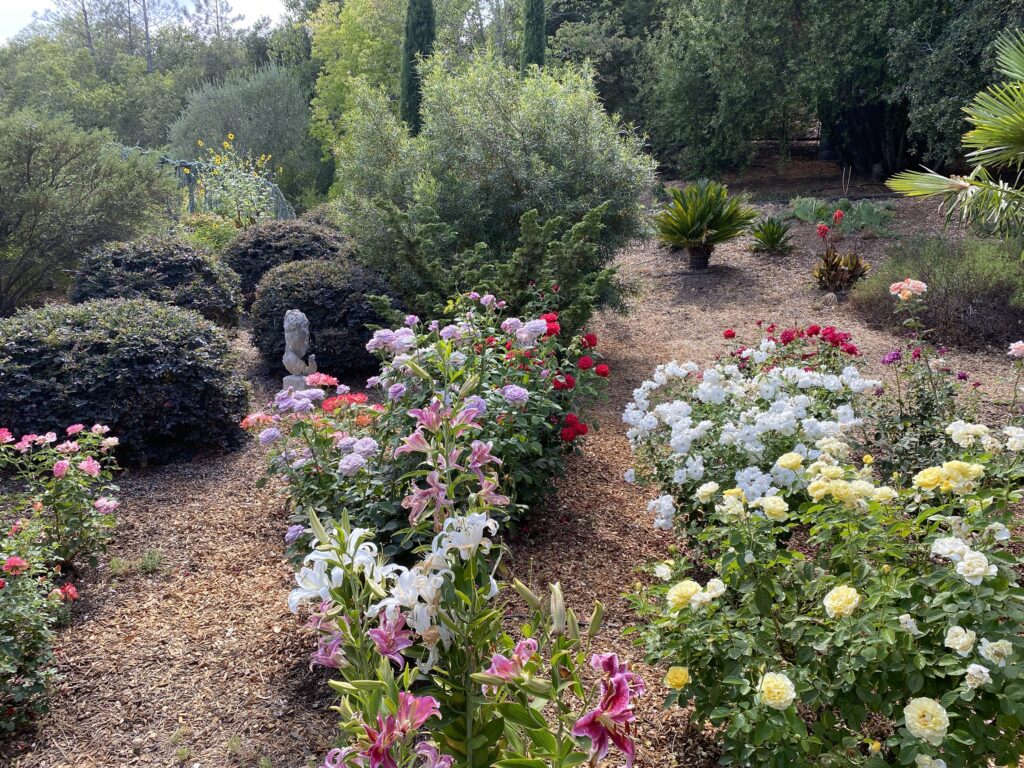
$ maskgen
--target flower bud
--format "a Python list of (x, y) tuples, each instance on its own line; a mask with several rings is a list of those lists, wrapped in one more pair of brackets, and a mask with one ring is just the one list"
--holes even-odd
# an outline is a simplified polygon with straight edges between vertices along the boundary
[(589, 623), (588, 632), (588, 637), (593, 638), (599, 633), (604, 613), (604, 605), (600, 602), (595, 602), (593, 612)]
[(542, 604), (540, 598), (518, 579), (513, 579), (512, 585), (516, 591), (532, 609), (538, 611), (542, 610)]
[(581, 637), (579, 624), (576, 616), (573, 610), (570, 607), (567, 611), (567, 636), (574, 641), (578, 641)]
[(550, 609), (552, 624), (552, 634), (557, 637), (565, 634), (567, 620), (565, 603), (559, 581), (549, 585), (551, 595), (550, 600)]

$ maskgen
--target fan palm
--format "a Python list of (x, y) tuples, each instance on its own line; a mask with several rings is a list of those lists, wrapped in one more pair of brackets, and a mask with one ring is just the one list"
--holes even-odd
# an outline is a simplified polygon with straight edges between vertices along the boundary
[(655, 215), (655, 223), (660, 239), (675, 249), (686, 249), (689, 255), (691, 269), (708, 269), (710, 255), (716, 246), (735, 238), (742, 234), (757, 217), (757, 211), (747, 205), (747, 196), (729, 196), (727, 187), (720, 183), (704, 179), (689, 185), (683, 189), (673, 188), (668, 189), (671, 200), (668, 206)]
[[(1024, 33), (1007, 31), (996, 42), (999, 71), (1009, 80), (991, 86), (977, 95), (965, 111), (972, 128), (963, 137), (963, 145), (971, 150), (967, 157), (973, 168), (967, 176), (943, 176), (930, 170), (899, 173), (889, 180), (888, 186), (901, 194), (922, 197), (941, 197), (948, 217), (959, 217), (962, 223), (985, 223), (1004, 236), (1024, 235), (1024, 101)], [(1000, 178), (1003, 172), (1017, 170), (1016, 179), (1011, 183)]]

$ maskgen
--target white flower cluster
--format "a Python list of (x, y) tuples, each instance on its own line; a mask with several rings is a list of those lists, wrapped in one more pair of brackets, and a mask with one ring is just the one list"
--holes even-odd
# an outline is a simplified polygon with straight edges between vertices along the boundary
[(295, 576), (297, 586), (290, 593), (288, 603), (292, 612), (297, 612), (299, 605), (312, 600), (326, 601), (331, 599), (330, 590), (341, 587), (347, 578), (359, 575), (380, 589), (387, 575), (397, 566), (385, 565), (368, 529), (354, 528), (350, 532), (346, 540), (341, 542), (332, 537), (324, 547), (314, 541), (312, 552), (305, 557), (302, 567)]
[[(824, 453), (845, 456), (844, 433), (861, 423), (852, 404), (858, 395), (878, 389), (880, 381), (863, 378), (855, 366), (848, 366), (839, 374), (810, 371), (793, 366), (749, 373), (734, 364), (720, 364), (703, 370), (695, 363), (671, 362), (658, 367), (651, 378), (636, 389), (622, 416), (633, 451), (645, 451), (658, 465), (658, 477), (671, 477), (672, 485), (681, 486), (676, 498), (685, 492), (706, 504), (719, 488), (713, 481), (697, 485), (709, 475), (718, 481), (732, 479), (752, 506), (765, 506), (756, 500), (773, 497), (800, 484), (799, 463), (779, 464), (775, 460), (783, 454), (813, 461)], [(665, 494), (649, 503), (657, 528), (670, 531), (675, 510), (673, 496)], [(757, 364), (766, 361), (774, 348), (773, 342), (765, 341), (758, 349), (746, 351)], [(782, 514), (780, 505), (767, 501), (768, 506), (777, 516)]]
[[(997, 565), (989, 563), (985, 554), (971, 549), (970, 545), (960, 536), (939, 537), (931, 543), (931, 554), (954, 563), (956, 571), (970, 584), (975, 586), (980, 585), (985, 578), (995, 576), (997, 572)], [(994, 542), (1005, 541), (1010, 538), (1010, 531), (1001, 523), (993, 523), (987, 527), (983, 535)]]
[(1005, 437), (1005, 443), (1001, 441), (997, 435), (993, 435), (990, 428), (984, 424), (970, 423), (959, 419), (947, 425), (945, 432), (956, 445), (963, 447), (972, 447), (978, 444), (986, 451), (992, 453), (998, 453), (1004, 449), (1011, 452), (1019, 452), (1024, 451), (1024, 428), (1017, 426), (1007, 426), (1002, 429), (1002, 433)]

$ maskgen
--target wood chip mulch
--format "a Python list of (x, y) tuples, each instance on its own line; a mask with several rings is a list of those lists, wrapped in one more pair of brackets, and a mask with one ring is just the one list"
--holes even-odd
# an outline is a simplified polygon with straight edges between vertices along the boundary
[[(325, 678), (307, 669), (309, 640), (285, 606), (292, 571), (281, 555), (285, 517), (279, 500), (253, 486), (262, 469), (262, 456), (252, 451), (149, 471), (126, 473), (114, 556), (137, 560), (149, 548), (162, 551), (165, 565), (157, 574), (112, 577), (107, 563), (84, 581), (85, 599), (59, 640), (58, 661), (63, 676), (50, 713), (11, 764), (16, 768), (113, 768), (123, 766), (255, 766), (262, 756), (275, 768), (302, 768), (321, 759), (335, 732)], [(624, 403), (658, 363), (675, 358), (709, 363), (730, 347), (721, 334), (727, 326), (752, 340), (754, 321), (834, 324), (853, 333), (864, 354), (861, 365), (880, 376), (879, 358), (899, 343), (894, 335), (867, 326), (842, 304), (826, 306), (808, 278), (819, 248), (811, 225), (797, 225), (795, 253), (779, 260), (752, 255), (745, 239), (716, 250), (708, 274), (688, 274), (685, 263), (652, 241), (640, 242), (620, 253), (620, 268), (638, 290), (629, 315), (604, 314), (594, 323), (602, 352), (613, 371), (608, 400), (587, 419), (601, 424), (569, 463), (553, 494), (512, 543), (512, 571), (534, 586), (559, 579), (569, 603), (586, 616), (594, 599), (607, 605), (605, 628), (596, 645), (631, 659), (648, 680), (649, 692), (638, 707), (638, 766), (707, 768), (717, 759), (714, 737), (689, 725), (685, 710), (661, 711), (661, 670), (647, 668), (623, 631), (634, 620), (622, 595), (644, 577), (637, 568), (666, 556), (672, 537), (652, 529), (645, 492), (622, 481), (631, 459), (620, 416)], [(998, 351), (948, 354), (951, 363), (988, 382), (985, 391), (1007, 397), (1006, 355)], [(943, 226), (932, 205), (898, 201), (895, 228), (902, 233), (939, 230)], [(873, 260), (881, 259), (889, 242), (862, 240), (856, 246)]]

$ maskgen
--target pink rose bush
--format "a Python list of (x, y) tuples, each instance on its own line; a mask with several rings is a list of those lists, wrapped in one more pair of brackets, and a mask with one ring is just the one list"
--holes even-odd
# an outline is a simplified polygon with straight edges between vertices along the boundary
[[(643, 625), (635, 629), (651, 663), (665, 665), (666, 706), (689, 707), (691, 722), (712, 726), (729, 764), (756, 766), (937, 766), (1016, 765), (1024, 750), (1024, 590), (1019, 582), (1024, 560), (1011, 540), (1024, 482), (1024, 430), (1014, 403), (992, 426), (976, 421), (971, 377), (951, 369), (919, 321), (927, 287), (909, 278), (893, 286), (893, 298), (907, 332), (907, 343), (879, 359), (887, 381), (866, 379), (851, 362), (819, 346), (825, 329), (761, 327), (761, 341), (729, 351), (716, 366), (667, 363), (637, 389), (624, 414), (636, 461), (626, 480), (654, 486), (653, 524), (681, 553), (650, 568), (656, 580), (630, 597)], [(574, 733), (587, 732), (595, 743), (616, 744), (617, 727), (631, 716), (619, 706), (629, 686), (613, 683), (616, 667), (609, 662), (601, 704)]]
[(0, 538), (0, 682), (0, 708), (8, 714), (0, 720), (0, 731), (14, 731), (47, 709), (46, 687), (53, 674), (51, 643), (52, 626), (67, 605), (79, 598), (79, 589), (69, 580), (80, 561), (96, 562), (96, 556), (104, 550), (114, 524), (114, 513), (119, 504), (112, 494), (118, 489), (110, 482), (117, 466), (110, 452), (117, 443), (104, 426), (69, 425), (61, 439), (56, 433), (13, 435), (9, 429), (0, 428), (0, 470), (14, 475), (19, 482), (19, 491), (6, 495), (10, 520), (6, 535)]
[[(599, 759), (615, 744), (632, 764), (632, 707), (644, 683), (617, 662), (592, 687), (584, 660), (602, 619), (599, 604), (584, 628), (554, 584), (546, 601), (518, 581), (513, 588), (532, 613), (518, 641), (508, 637), (502, 627), (507, 597), (500, 581), (501, 527), (516, 517), (516, 504), (545, 482), (563, 448), (559, 433), (567, 416), (596, 392), (601, 377), (593, 372), (597, 339), (589, 336), (562, 345), (557, 317), (500, 320), (501, 301), (486, 295), (469, 301), (453, 322), (424, 325), (414, 317), (401, 330), (377, 332), (369, 345), (383, 357), (382, 372), (369, 383), (380, 404), (340, 386), (329, 391), (280, 392), (272, 410), (248, 417), (247, 425), (269, 448), (270, 472), (282, 476), (305, 530), (291, 541), (304, 554), (288, 604), (295, 612), (313, 608), (310, 625), (319, 640), (312, 662), (333, 670), (332, 686), (341, 698), (341, 742), (324, 757), (323, 767), (468, 767), (518, 761), (571, 765)], [(573, 389), (556, 389), (553, 378), (572, 369)], [(607, 692), (628, 678), (626, 697)], [(590, 360), (577, 366), (583, 348)]]

